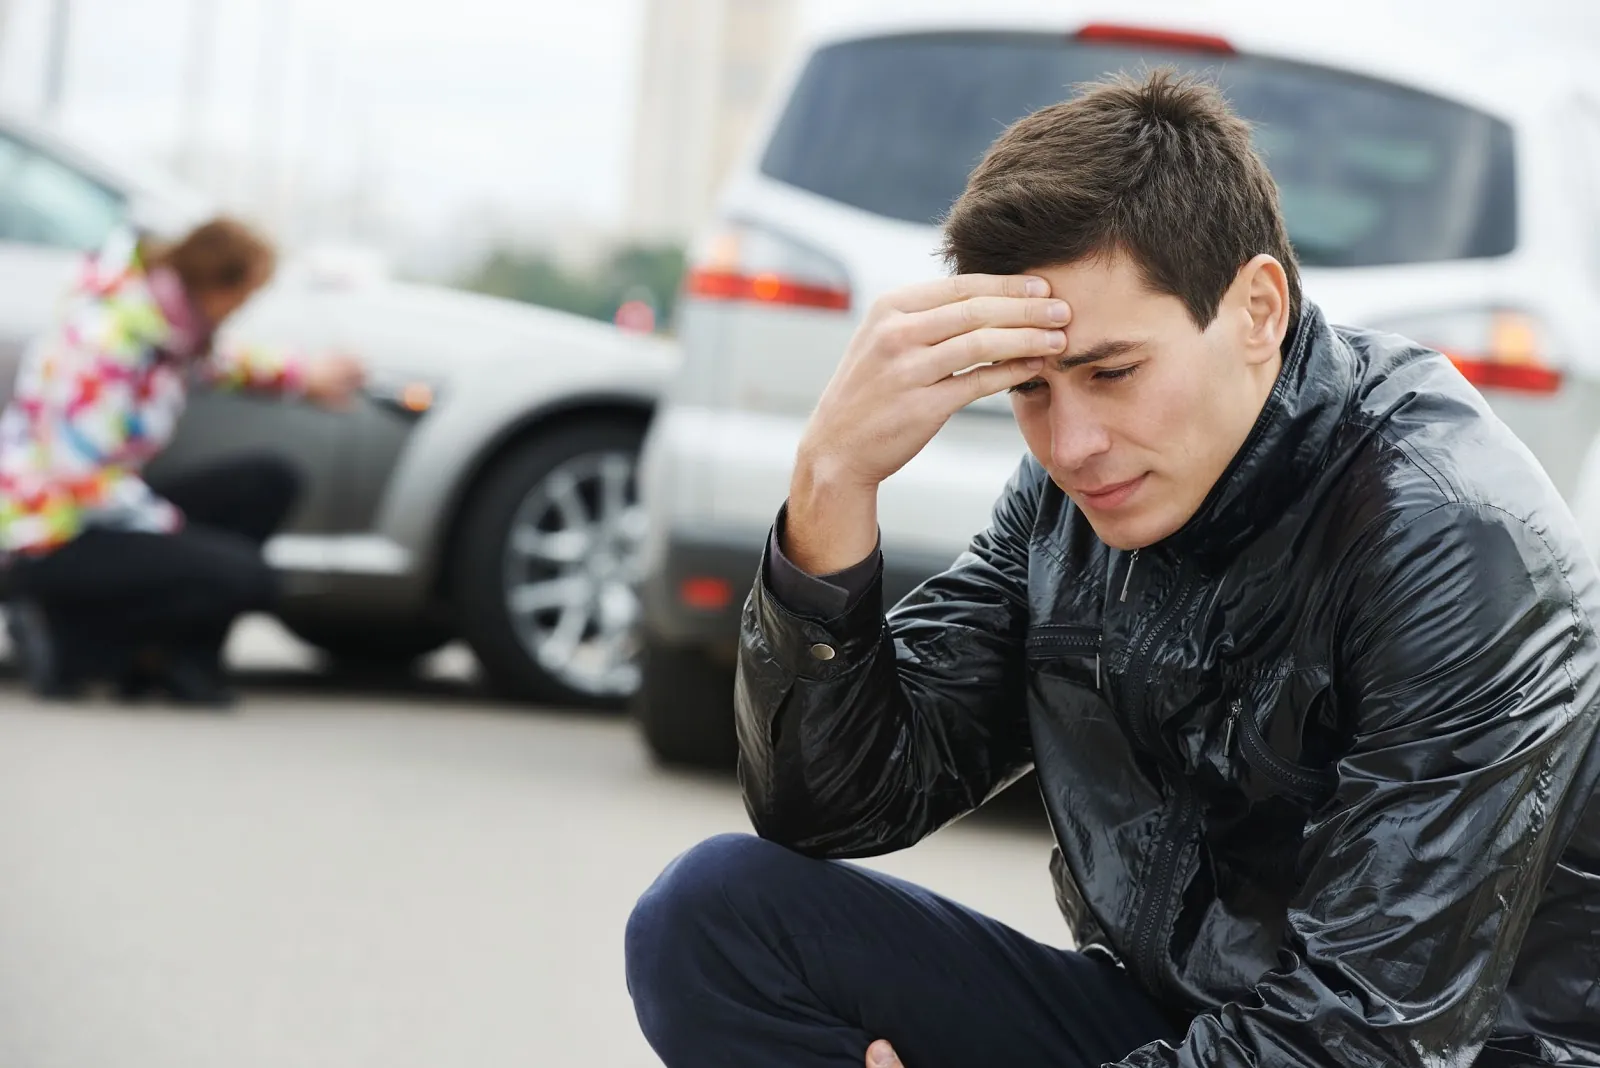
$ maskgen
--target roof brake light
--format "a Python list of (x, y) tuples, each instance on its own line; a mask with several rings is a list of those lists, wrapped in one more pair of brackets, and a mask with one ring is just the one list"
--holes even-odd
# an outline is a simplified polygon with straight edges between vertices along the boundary
[(1219, 36), (1185, 31), (1165, 30), (1156, 28), (1108, 23), (1089, 23), (1076, 32), (1076, 39), (1085, 43), (1139, 46), (1227, 55), (1234, 55), (1238, 52), (1229, 41)]

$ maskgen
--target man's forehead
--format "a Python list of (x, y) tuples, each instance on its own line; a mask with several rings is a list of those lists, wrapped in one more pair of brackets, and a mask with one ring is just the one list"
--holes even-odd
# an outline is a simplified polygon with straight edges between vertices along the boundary
[[(1142, 275), (1124, 256), (1096, 257), (1071, 264), (1041, 269), (1030, 273), (1039, 275), (1050, 283), (1053, 296), (1069, 301), (1083, 303), (1085, 313), (1096, 312), (1107, 317), (1113, 317), (1120, 313), (1130, 313), (1137, 308), (1146, 308), (1161, 297), (1147, 286)], [(1080, 318), (1075, 313), (1074, 322)]]
[(1075, 353), (1109, 341), (1147, 338), (1187, 320), (1187, 311), (1179, 298), (1150, 289), (1140, 272), (1124, 257), (1098, 257), (1085, 262), (1028, 272), (1042, 277), (1051, 285), (1051, 295), (1070, 304), (1073, 313), (1067, 327), (1069, 353)]

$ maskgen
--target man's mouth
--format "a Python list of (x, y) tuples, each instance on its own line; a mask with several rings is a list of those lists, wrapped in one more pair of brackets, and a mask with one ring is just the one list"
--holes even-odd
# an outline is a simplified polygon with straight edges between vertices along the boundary
[(1142, 484), (1147, 475), (1141, 475), (1135, 478), (1115, 483), (1105, 483), (1092, 487), (1080, 487), (1073, 493), (1087, 506), (1100, 510), (1114, 508), (1126, 502)]

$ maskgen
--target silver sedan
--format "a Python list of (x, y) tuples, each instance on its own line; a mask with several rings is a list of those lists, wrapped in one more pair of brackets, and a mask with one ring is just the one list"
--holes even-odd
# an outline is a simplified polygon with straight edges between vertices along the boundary
[[(289, 579), (283, 619), (291, 629), (344, 665), (394, 671), (458, 636), (470, 644), (492, 685), (509, 696), (559, 704), (617, 705), (637, 687), (634, 589), (642, 520), (634, 471), (640, 442), (678, 357), (673, 344), (558, 312), (437, 287), (400, 283), (334, 262), (288, 261), (276, 281), (229, 324), (229, 334), (266, 342), (341, 348), (360, 355), (373, 379), (355, 412), (339, 413), (259, 397), (198, 392), (172, 445), (151, 471), (187, 468), (235, 451), (272, 449), (298, 463), (307, 479), (305, 495), (287, 530), (267, 545), (268, 557)], [(133, 221), (159, 232), (174, 232), (201, 217), (210, 206), (171, 183), (127, 174), (48, 132), (0, 118), (0, 402), (8, 395), (21, 347), (42, 328), (86, 249), (95, 247), (113, 226)]]

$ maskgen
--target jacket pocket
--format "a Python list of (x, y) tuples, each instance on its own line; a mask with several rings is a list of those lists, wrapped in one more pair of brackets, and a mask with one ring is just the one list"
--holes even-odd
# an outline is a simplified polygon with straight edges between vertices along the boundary
[(1093, 627), (1074, 624), (1046, 624), (1031, 628), (1025, 638), (1028, 659), (1045, 659), (1071, 654), (1094, 656), (1099, 654), (1101, 639), (1100, 629)]
[(1100, 628), (1076, 624), (1043, 624), (1030, 629), (1025, 640), (1025, 658), (1035, 670), (1059, 675), (1074, 683), (1100, 691)]
[(1271, 786), (1310, 805), (1318, 805), (1331, 796), (1337, 783), (1337, 773), (1331, 768), (1310, 767), (1290, 761), (1275, 752), (1265, 738), (1253, 712), (1240, 697), (1230, 701), (1226, 746), (1231, 753), (1235, 747), (1248, 766)]

